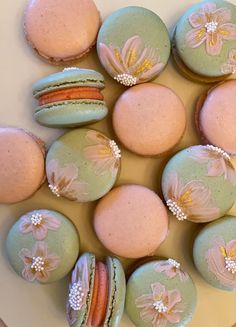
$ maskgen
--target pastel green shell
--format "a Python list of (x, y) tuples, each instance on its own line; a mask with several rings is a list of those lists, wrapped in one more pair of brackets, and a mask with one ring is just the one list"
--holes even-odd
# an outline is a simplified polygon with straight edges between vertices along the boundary
[(126, 311), (129, 317), (133, 322), (136, 327), (153, 327), (152, 321), (148, 322), (144, 321), (141, 317), (142, 308), (137, 308), (136, 304), (136, 300), (140, 297), (144, 295), (148, 295), (152, 294), (152, 290), (151, 285), (156, 283), (160, 283), (165, 286), (166, 290), (169, 291), (175, 289), (179, 290), (181, 295), (181, 300), (180, 304), (182, 308), (180, 323), (172, 324), (167, 321), (165, 327), (173, 327), (171, 326), (180, 327), (185, 326), (191, 319), (196, 307), (196, 289), (192, 279), (188, 275), (188, 279), (182, 282), (177, 274), (173, 279), (166, 276), (165, 272), (159, 272), (155, 271), (155, 264), (166, 262), (164, 261), (158, 261), (160, 260), (147, 263), (138, 268), (131, 276), (128, 281), (127, 287), (126, 300)]
[[(230, 23), (236, 24), (236, 6), (233, 4), (226, 1), (220, 0), (207, 0), (197, 4), (192, 7), (182, 16), (177, 24), (175, 32), (175, 37), (174, 42), (179, 56), (186, 66), (192, 71), (197, 74), (208, 77), (218, 77), (223, 76), (227, 74), (222, 71), (224, 65), (229, 61), (230, 51), (232, 50), (236, 50), (236, 38), (229, 40), (223, 40), (223, 43), (221, 51), (219, 55), (212, 55), (207, 53), (206, 49), (205, 42), (199, 46), (193, 48), (188, 45), (186, 38), (187, 33), (193, 29), (189, 21), (189, 17), (192, 13), (199, 12), (204, 4), (211, 3), (216, 3), (217, 9), (222, 8), (228, 8), (231, 13), (231, 19)], [(236, 66), (236, 59), (235, 64)]]
[[(234, 285), (228, 285), (222, 284), (221, 280), (209, 269), (209, 265), (207, 259), (207, 254), (208, 250), (214, 247), (214, 243), (222, 239), (224, 242), (226, 244), (231, 241), (235, 240), (236, 245), (236, 216), (226, 216), (218, 220), (208, 224), (203, 228), (197, 236), (194, 242), (193, 251), (193, 257), (195, 265), (199, 272), (205, 280), (208, 283), (217, 288), (229, 291), (236, 291), (236, 274), (231, 275), (231, 279), (234, 280)], [(219, 275), (222, 275), (226, 277), (226, 272), (221, 267), (218, 267), (219, 271)], [(235, 248), (234, 259), (236, 263), (236, 250)], [(220, 248), (216, 249), (216, 250), (220, 251)]]
[[(26, 214), (25, 216), (31, 216), (32, 214), (39, 213), (57, 219), (60, 223), (60, 227), (55, 230), (48, 230), (46, 238), (40, 241), (45, 243), (47, 246), (49, 255), (53, 254), (59, 257), (59, 264), (56, 269), (50, 272), (49, 278), (45, 283), (51, 283), (59, 280), (65, 277), (73, 267), (79, 255), (79, 236), (75, 227), (71, 221), (61, 213), (50, 210), (36, 210)], [(22, 276), (22, 272), (24, 268), (23, 262), (19, 255), (20, 250), (25, 249), (32, 250), (37, 241), (31, 232), (24, 234), (20, 231), (20, 225), (22, 222), (21, 217), (11, 228), (8, 234), (6, 242), (6, 251), (11, 265), (18, 275)], [(34, 283), (37, 283), (36, 279)]]

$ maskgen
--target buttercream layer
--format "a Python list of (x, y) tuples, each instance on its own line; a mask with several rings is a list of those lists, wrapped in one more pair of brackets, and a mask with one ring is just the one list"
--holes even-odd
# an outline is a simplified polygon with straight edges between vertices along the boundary
[(74, 88), (70, 88), (58, 90), (54, 90), (51, 92), (41, 95), (38, 100), (40, 106), (45, 104), (68, 100), (85, 99), (99, 100), (103, 101), (105, 99), (100, 91), (100, 90), (94, 87), (72, 87)]

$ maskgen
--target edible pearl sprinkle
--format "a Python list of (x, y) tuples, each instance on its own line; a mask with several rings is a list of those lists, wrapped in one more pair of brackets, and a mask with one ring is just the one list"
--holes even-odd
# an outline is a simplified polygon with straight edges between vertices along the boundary
[(114, 140), (110, 140), (109, 143), (109, 145), (112, 151), (113, 156), (117, 159), (117, 160), (121, 158), (121, 152), (119, 148)]
[(216, 147), (212, 145), (207, 145), (207, 147), (208, 149), (221, 155), (224, 159), (229, 160), (230, 160), (230, 158), (229, 154), (225, 152), (225, 151), (218, 147)]
[(205, 25), (205, 26), (207, 33), (213, 33), (217, 30), (218, 24), (218, 22), (212, 21), (211, 22), (207, 22)]
[(33, 214), (30, 219), (31, 219), (31, 223), (35, 226), (37, 226), (41, 224), (43, 218), (41, 214), (37, 213), (35, 214)]
[(230, 257), (226, 257), (224, 258), (225, 262), (225, 266), (228, 271), (233, 274), (236, 274), (236, 261), (234, 260)]
[(160, 313), (163, 313), (167, 312), (168, 309), (167, 306), (165, 306), (162, 300), (158, 300), (159, 301), (155, 301), (153, 304), (153, 306), (155, 309), (156, 310)]
[(76, 283), (73, 283), (69, 293), (69, 303), (72, 309), (76, 311), (81, 310), (83, 303), (82, 305), (83, 298), (85, 295), (82, 288), (81, 282), (80, 281)]
[(58, 197), (60, 197), (60, 195), (58, 187), (51, 184), (49, 184), (49, 187), (53, 194), (57, 196)]
[(137, 84), (137, 78), (132, 76), (133, 75), (125, 74), (121, 74), (114, 77), (114, 79), (120, 83), (126, 86), (132, 86)]
[(183, 212), (179, 205), (174, 201), (170, 199), (168, 199), (166, 203), (169, 209), (173, 214), (179, 221), (182, 221), (187, 219), (187, 215)]
[(31, 266), (31, 269), (33, 269), (38, 272), (40, 272), (44, 270), (44, 262), (42, 257), (38, 256), (39, 257), (35, 257), (31, 258), (33, 259)]
[(63, 69), (63, 73), (64, 72), (72, 70), (79, 70), (79, 68), (77, 67), (67, 67)]
[(181, 268), (180, 267), (180, 263), (173, 259), (169, 258), (168, 261), (168, 263), (175, 267), (177, 269)]

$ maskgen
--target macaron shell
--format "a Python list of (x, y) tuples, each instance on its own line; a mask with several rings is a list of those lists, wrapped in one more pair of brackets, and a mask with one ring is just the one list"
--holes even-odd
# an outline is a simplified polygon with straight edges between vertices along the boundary
[[(234, 36), (229, 40), (222, 39), (222, 46), (219, 55), (215, 49), (215, 55), (206, 51), (206, 43), (209, 38), (206, 41), (202, 42), (195, 46), (190, 46), (194, 40), (193, 35), (191, 42), (187, 35), (191, 30), (193, 34), (194, 28), (196, 32), (202, 28), (206, 29), (202, 21), (198, 27), (193, 27), (190, 21), (192, 14), (196, 13), (195, 17), (199, 15), (201, 9), (209, 4), (208, 0), (197, 4), (190, 8), (181, 18), (177, 24), (175, 36), (175, 43), (178, 54), (188, 68), (195, 73), (201, 75), (212, 78), (227, 75), (228, 73), (225, 69), (225, 65), (229, 64), (231, 51), (236, 48), (236, 39)], [(210, 2), (211, 9), (210, 12), (215, 12), (214, 5), (215, 3), (217, 9), (226, 8), (230, 11), (230, 14), (222, 13), (222, 18), (223, 24), (219, 25), (223, 30), (225, 22), (233, 24), (232, 29), (236, 27), (236, 9), (234, 5), (226, 1), (219, 0), (215, 0)], [(217, 12), (213, 18), (217, 17)], [(231, 16), (230, 19), (227, 17)]]
[(236, 80), (230, 80), (223, 83), (210, 90), (199, 113), (199, 126), (201, 131), (210, 144), (213, 144), (223, 149), (227, 152), (233, 155), (236, 155)]
[[(104, 67), (111, 76), (114, 77), (125, 72), (138, 78), (138, 83), (153, 79), (155, 77), (162, 71), (167, 63), (170, 53), (170, 42), (168, 32), (166, 27), (162, 21), (154, 12), (142, 7), (132, 6), (129, 7), (121, 8), (106, 18), (98, 34), (97, 47), (99, 58)], [(148, 60), (150, 59), (148, 55), (145, 57), (148, 61), (151, 67), (147, 69), (143, 66), (139, 66), (141, 70), (133, 71), (132, 67), (137, 60), (141, 57), (145, 47), (148, 48), (148, 53), (155, 53), (154, 62)], [(115, 57), (111, 59), (113, 56), (109, 50), (109, 45), (118, 50), (123, 59), (119, 60)], [(121, 68), (122, 65), (121, 60), (124, 60), (124, 56), (128, 58), (132, 51), (132, 59), (126, 63), (128, 68), (125, 70)], [(142, 72), (145, 71), (144, 75)]]
[(32, 89), (33, 94), (35, 98), (37, 98), (42, 95), (49, 92), (56, 90), (64, 89), (64, 88), (88, 86), (97, 88), (102, 89), (104, 88), (104, 78), (102, 74), (93, 70), (87, 69), (83, 69), (75, 67), (68, 67), (70, 68), (65, 68), (62, 72), (58, 72), (47, 76), (39, 80), (33, 84)]
[[(14, 270), (22, 277), (22, 274), (25, 267), (22, 259), (20, 256), (21, 249), (27, 249), (33, 254), (33, 249), (37, 243), (43, 244), (44, 248), (48, 247), (46, 252), (49, 257), (53, 256), (58, 258), (58, 265), (53, 269), (48, 271), (48, 279), (44, 281), (34, 279), (34, 283), (51, 283), (61, 279), (67, 275), (74, 265), (79, 253), (79, 236), (75, 227), (66, 217), (58, 212), (42, 209), (44, 210), (36, 210), (25, 215), (24, 217), (32, 217), (33, 214), (41, 214), (44, 218), (44, 216), (57, 221), (57, 227), (52, 230), (48, 228), (47, 233), (45, 238), (38, 240), (32, 232), (26, 232), (26, 226), (23, 233), (22, 221), (23, 217), (22, 217), (13, 225), (8, 234), (6, 244), (6, 249), (9, 260)], [(44, 228), (47, 228), (46, 224)], [(45, 267), (46, 271), (47, 267)]]
[[(172, 298), (178, 292), (180, 295), (180, 302), (175, 307), (179, 306), (180, 314), (179, 312), (180, 317), (179, 322), (177, 320), (174, 324), (163, 318), (166, 323), (165, 326), (170, 327), (174, 326), (179, 327), (186, 326), (191, 319), (196, 307), (196, 289), (190, 276), (184, 281), (180, 280), (179, 274), (177, 274), (172, 278), (168, 277), (165, 272), (156, 272), (156, 265), (167, 261), (152, 261), (141, 266), (132, 274), (127, 283), (126, 302), (126, 312), (135, 325), (137, 327), (153, 327), (151, 316), (154, 318), (155, 312), (153, 309), (152, 303), (148, 300), (147, 295), (154, 298), (154, 288), (156, 288), (157, 284), (161, 284), (166, 289), (164, 290), (172, 292)], [(149, 310), (147, 305), (142, 307), (143, 308), (137, 306), (137, 300), (141, 301), (141, 297), (146, 296), (146, 304), (149, 304)], [(142, 319), (141, 313), (144, 309), (146, 313), (145, 317), (149, 316), (149, 322)], [(160, 317), (157, 310), (156, 315)], [(143, 297), (143, 303), (145, 302)]]
[(0, 130), (0, 149), (1, 153), (0, 160), (0, 178), (1, 182), (0, 197), (0, 203), (15, 203), (26, 199), (33, 195), (39, 188), (44, 180), (45, 175), (44, 166), (44, 148), (37, 138), (30, 133), (19, 128), (2, 127)]
[(48, 152), (46, 160), (46, 169), (48, 181), (52, 189), (54, 186), (54, 193), (65, 197), (71, 200), (81, 202), (87, 202), (96, 200), (106, 194), (112, 188), (115, 183), (119, 173), (120, 163), (120, 159), (114, 151), (118, 148), (109, 142), (112, 141), (100, 132), (88, 129), (75, 129), (65, 134), (53, 143)]
[(101, 120), (105, 118), (108, 113), (108, 109), (106, 106), (104, 101), (92, 100), (88, 100), (80, 100), (60, 101), (53, 103), (41, 106), (36, 108), (34, 115), (35, 118), (38, 123), (44, 126), (53, 127), (71, 127), (80, 126), (92, 123)]
[(109, 275), (109, 294), (107, 310), (105, 319), (102, 327), (118, 327), (123, 314), (125, 301), (126, 287), (126, 283), (124, 271), (122, 266), (119, 260), (114, 257), (108, 257), (106, 261)]
[[(187, 219), (194, 222), (207, 222), (222, 217), (230, 210), (234, 203), (236, 198), (235, 179), (235, 170), (230, 162), (206, 146), (191, 146), (179, 152), (169, 160), (164, 170), (162, 178), (162, 190), (166, 201), (171, 200), (181, 204), (183, 208), (183, 211), (187, 212)], [(191, 202), (187, 203), (190, 195)], [(225, 172), (220, 168), (225, 167)]]
[(83, 55), (95, 44), (97, 34), (100, 24), (100, 15), (93, 1), (91, 0), (69, 0), (65, 1), (59, 0), (47, 0), (47, 7), (44, 0), (36, 0), (34, 1), (29, 1), (25, 14), (24, 23), (26, 36), (29, 42), (42, 57), (56, 62), (77, 59)]
[(140, 155), (149, 156), (161, 155), (171, 150), (180, 140), (185, 130), (186, 122), (186, 115), (184, 106), (180, 98), (170, 89), (162, 85), (151, 83), (134, 86), (123, 93), (116, 103), (113, 113), (113, 126), (116, 134), (121, 142), (130, 150)]
[(154, 192), (143, 186), (139, 185), (123, 185), (114, 189), (105, 196), (97, 205), (94, 216), (94, 228), (97, 235), (102, 244), (113, 253), (120, 256), (128, 258), (139, 258), (148, 255), (152, 255), (157, 248), (166, 238), (168, 230), (168, 218), (166, 210), (160, 198)]
[(193, 248), (193, 257), (195, 265), (199, 272), (205, 280), (208, 283), (217, 288), (229, 291), (236, 291), (236, 274), (232, 274), (226, 269), (224, 260), (226, 255), (231, 256), (235, 263), (236, 245), (236, 217), (232, 216), (226, 216), (216, 221), (208, 224), (200, 231), (195, 240)]

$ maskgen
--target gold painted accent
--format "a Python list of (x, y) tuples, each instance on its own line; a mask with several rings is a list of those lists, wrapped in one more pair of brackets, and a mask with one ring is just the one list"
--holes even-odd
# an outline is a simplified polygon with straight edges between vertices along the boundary
[(236, 60), (236, 54), (234, 54), (233, 57), (234, 60)]
[(128, 67), (132, 66), (137, 60), (137, 51), (135, 48), (129, 51), (128, 60)]
[(120, 63), (123, 63), (123, 61), (122, 61), (120, 53), (118, 49), (116, 48), (114, 49), (115, 55), (117, 59)]
[(192, 191), (191, 189), (187, 191), (180, 197), (180, 198), (178, 202), (179, 204), (180, 202), (180, 206), (182, 206), (184, 202), (185, 204), (186, 202), (190, 204), (192, 203)]
[(235, 256), (235, 252), (234, 248), (230, 248), (229, 253), (228, 251), (228, 256), (232, 258), (236, 257)]
[(137, 67), (135, 72), (134, 73), (135, 76), (137, 76), (150, 69), (154, 66), (152, 61), (147, 59), (145, 59), (143, 63)]
[(198, 31), (196, 35), (197, 38), (200, 39), (205, 35), (206, 31), (206, 29), (204, 28), (200, 28), (202, 29)]
[(230, 35), (230, 32), (225, 30), (219, 29), (218, 32), (222, 35), (226, 36)]
[(220, 250), (224, 258), (225, 256), (226, 258), (227, 254), (225, 248), (222, 246), (220, 246)]

